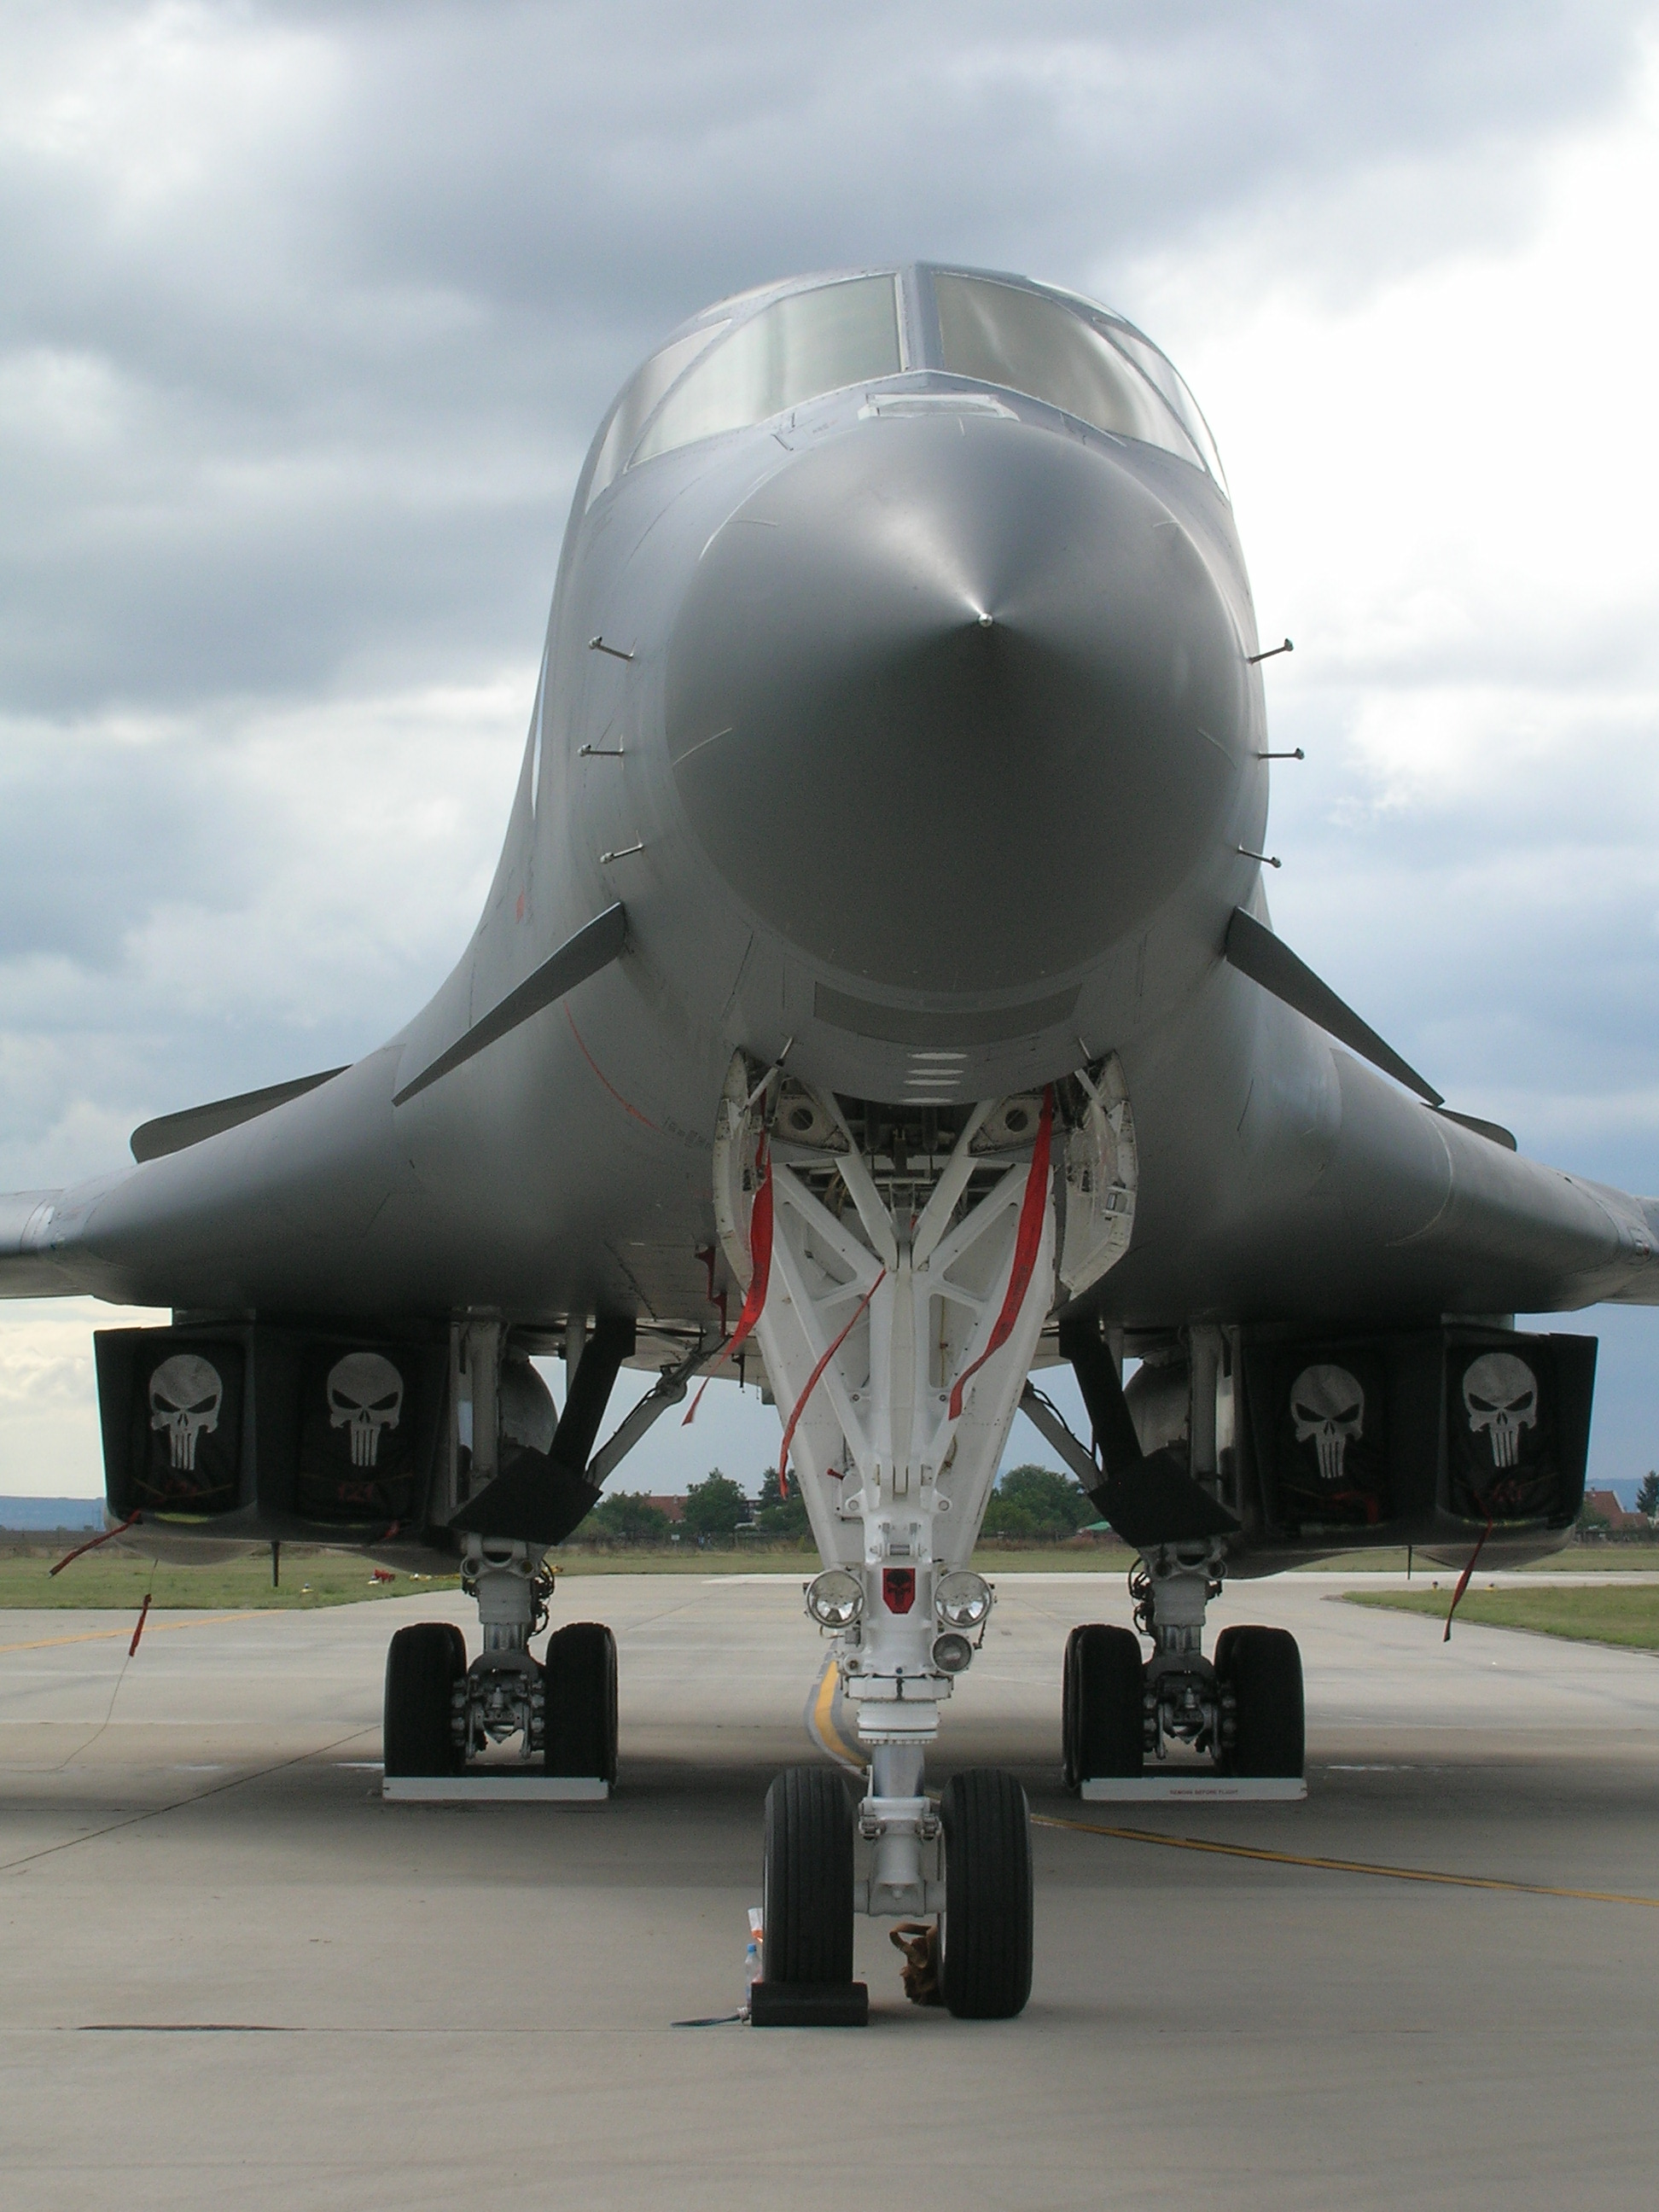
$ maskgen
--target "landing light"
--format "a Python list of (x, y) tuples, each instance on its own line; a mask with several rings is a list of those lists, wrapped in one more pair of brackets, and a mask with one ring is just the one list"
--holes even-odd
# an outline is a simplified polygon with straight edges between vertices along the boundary
[(947, 1631), (935, 1637), (932, 1647), (932, 1662), (935, 1669), (949, 1676), (965, 1669), (970, 1664), (973, 1656), (973, 1646), (967, 1637), (954, 1631)]
[(823, 1628), (839, 1631), (849, 1627), (860, 1619), (864, 1607), (864, 1591), (860, 1579), (848, 1569), (834, 1568), (819, 1574), (807, 1587), (805, 1594), (806, 1609), (812, 1619)]
[(993, 1593), (989, 1584), (975, 1572), (959, 1570), (948, 1572), (937, 1580), (933, 1598), (935, 1615), (941, 1626), (949, 1630), (970, 1632), (981, 1627), (987, 1620), (993, 1604)]

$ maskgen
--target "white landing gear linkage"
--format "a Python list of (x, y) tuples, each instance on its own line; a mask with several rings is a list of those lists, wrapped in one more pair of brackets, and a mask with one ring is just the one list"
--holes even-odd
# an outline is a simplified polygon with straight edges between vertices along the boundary
[(855, 1828), (868, 1846), (868, 1877), (854, 1882), (854, 1818), (839, 1778), (821, 1768), (797, 1768), (781, 1777), (768, 1798), (764, 1964), (755, 2018), (842, 2017), (851, 1998), (852, 1914), (943, 1916), (936, 1966), (943, 2001), (960, 2014), (1000, 2017), (1019, 2011), (1029, 1995), (1031, 1947), (1030, 1858), (1024, 1795), (1012, 1776), (990, 1769), (952, 1777), (935, 1809), (922, 1778), (941, 1707), (982, 1638), (993, 1592), (968, 1565), (1023, 1386), (1057, 1291), (1058, 1189), (1068, 1199), (1068, 1245), (1098, 1274), (1126, 1246), (1133, 1201), (1133, 1137), (1121, 1084), (1088, 1082), (1076, 1130), (1057, 1126), (1054, 1090), (957, 1109), (852, 1107), (776, 1070), (761, 1080), (740, 1055), (726, 1083), (715, 1148), (716, 1218), (779, 1403), (788, 1411), (782, 1457), (799, 1486), (824, 1569), (808, 1591), (808, 1610), (826, 1634), (869, 1765)]

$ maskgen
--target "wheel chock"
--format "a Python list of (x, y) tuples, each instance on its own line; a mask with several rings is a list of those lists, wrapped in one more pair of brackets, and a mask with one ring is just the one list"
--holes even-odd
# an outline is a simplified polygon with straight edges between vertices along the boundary
[(756, 1981), (750, 1986), (750, 2025), (756, 2027), (866, 2027), (869, 2012), (867, 1985), (861, 1982), (822, 1984)]

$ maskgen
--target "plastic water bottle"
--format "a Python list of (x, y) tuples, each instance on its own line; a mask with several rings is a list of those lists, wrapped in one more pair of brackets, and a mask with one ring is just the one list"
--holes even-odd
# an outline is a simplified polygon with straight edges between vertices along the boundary
[(749, 1936), (745, 1955), (744, 1973), (744, 2002), (747, 2008), (753, 1984), (763, 1978), (763, 1920), (761, 1908), (751, 1906), (749, 1910)]

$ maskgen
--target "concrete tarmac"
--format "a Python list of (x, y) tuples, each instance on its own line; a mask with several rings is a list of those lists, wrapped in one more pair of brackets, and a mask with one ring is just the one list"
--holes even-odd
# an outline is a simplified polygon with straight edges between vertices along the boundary
[[(858, 1930), (873, 2019), (863, 2033), (673, 2027), (740, 2002), (748, 1905), (758, 1902), (761, 1802), (773, 1771), (809, 1755), (800, 1715), (820, 1653), (793, 1578), (635, 1577), (566, 1581), (554, 1619), (606, 1618), (621, 1644), (623, 1786), (608, 1806), (388, 1807), (379, 1797), (379, 1709), (385, 1639), (398, 1624), (442, 1609), (477, 1634), (461, 1601), (410, 1599), (311, 1613), (154, 1617), (128, 1666), (130, 1623), (106, 1614), (0, 1613), (0, 2175), (9, 2210), (237, 2207), (738, 2208), (916, 2201), (970, 2207), (1632, 2207), (1654, 2201), (1659, 2160), (1659, 1661), (1461, 1624), (1447, 1646), (1435, 1622), (1344, 1607), (1323, 1577), (1235, 1585), (1211, 1618), (1275, 1621), (1299, 1636), (1310, 1686), (1310, 1798), (1305, 1804), (1169, 1809), (1079, 1806), (1057, 1786), (1059, 1657), (1075, 1621), (1127, 1619), (1115, 1577), (1007, 1576), (984, 1649), (957, 1693), (930, 1779), (966, 1763), (1013, 1767), (1039, 1825), (1036, 1992), (1018, 2021), (967, 2024), (906, 2003), (884, 1923)], [(1308, 1857), (1634, 1899), (1614, 1902), (1306, 1866)], [(1255, 1859), (1099, 1833), (1112, 1826), (1288, 1855)]]

